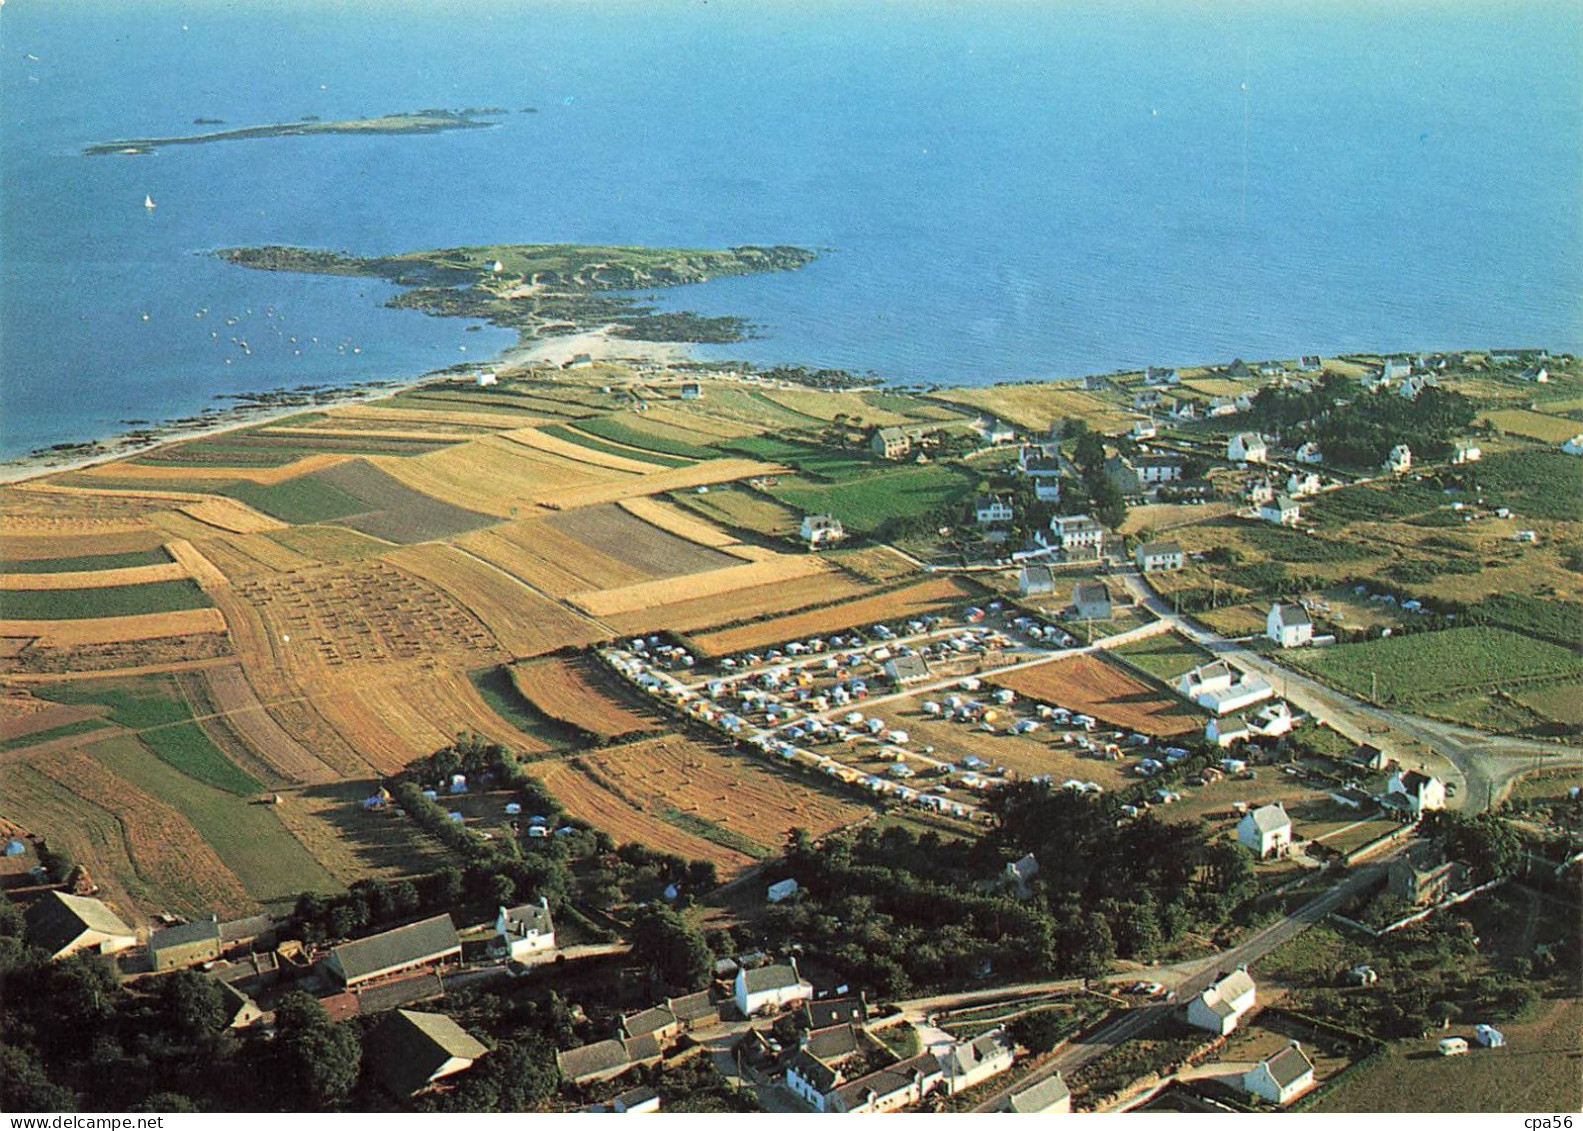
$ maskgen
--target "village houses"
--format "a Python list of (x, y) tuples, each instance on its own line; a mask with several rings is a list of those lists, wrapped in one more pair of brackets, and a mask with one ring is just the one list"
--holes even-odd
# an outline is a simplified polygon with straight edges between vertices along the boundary
[(1311, 643), (1313, 639), (1313, 624), (1307, 612), (1301, 605), (1278, 602), (1272, 605), (1267, 616), (1266, 637), (1282, 648), (1293, 648)]
[(1113, 600), (1109, 589), (1103, 582), (1079, 582), (1073, 588), (1073, 608), (1077, 618), (1086, 621), (1111, 619), (1113, 615)]
[(1274, 689), (1263, 677), (1242, 672), (1221, 659), (1187, 672), (1178, 681), (1179, 694), (1219, 716), (1237, 711), (1274, 696)]
[(520, 961), (536, 955), (552, 952), (556, 949), (555, 933), (547, 900), (541, 897), (540, 901), (509, 908), (503, 906), (499, 907), (495, 928), (500, 943), (510, 960)]
[(845, 538), (845, 531), (842, 523), (832, 515), (828, 514), (804, 515), (801, 525), (800, 537), (809, 544), (810, 549), (816, 550), (839, 542)]
[(1240, 432), (1233, 435), (1227, 442), (1227, 459), (1232, 462), (1241, 463), (1265, 463), (1268, 457), (1268, 449), (1265, 441), (1260, 434), (1251, 432)]
[(1101, 555), (1104, 536), (1104, 529), (1096, 520), (1085, 514), (1052, 517), (1049, 528), (1053, 536), (1052, 544), (1062, 552), (1066, 560), (1097, 560)]
[(1184, 552), (1178, 542), (1165, 540), (1157, 540), (1139, 544), (1135, 551), (1135, 561), (1139, 570), (1145, 573), (1163, 572), (1181, 570), (1184, 566)]
[(461, 962), (461, 944), (450, 914), (444, 914), (412, 924), (335, 946), (324, 961), (326, 971), (334, 981), (349, 989), (397, 974)]
[(1001, 496), (981, 495), (976, 498), (974, 504), (975, 520), (979, 526), (1008, 524), (1013, 520), (1015, 511), (1009, 497)]
[(1320, 493), (1322, 483), (1318, 474), (1311, 472), (1293, 471), (1289, 475), (1286, 485), (1286, 494), (1294, 498)]
[(1296, 450), (1295, 457), (1298, 462), (1309, 464), (1323, 464), (1323, 453), (1321, 448), (1315, 441), (1306, 441)]
[(385, 1016), (365, 1037), (364, 1058), (373, 1075), (392, 1095), (406, 1099), (434, 1089), (445, 1078), (466, 1070), (490, 1050), (447, 1015), (395, 1009)]
[(52, 961), (83, 952), (113, 954), (133, 948), (138, 942), (135, 932), (101, 901), (95, 898), (72, 895), (59, 891), (50, 891), (27, 908), (24, 918), (25, 935), (30, 944), (46, 951)]
[(1292, 1041), (1289, 1045), (1278, 1052), (1261, 1060), (1243, 1075), (1243, 1086), (1247, 1092), (1277, 1106), (1283, 1106), (1315, 1086), (1315, 1067), (1298, 1042)]
[(1301, 519), (1301, 509), (1299, 504), (1285, 493), (1276, 493), (1274, 497), (1257, 505), (1257, 515), (1261, 520), (1283, 526), (1297, 526)]
[(1018, 592), (1020, 597), (1041, 596), (1048, 596), (1054, 593), (1055, 583), (1053, 572), (1048, 565), (1026, 564), (1020, 568), (1018, 579)]
[(1384, 469), (1393, 474), (1403, 474), (1410, 470), (1412, 463), (1412, 452), (1407, 444), (1397, 444), (1392, 448), (1383, 465)]
[(1482, 449), (1477, 441), (1465, 439), (1460, 439), (1454, 442), (1452, 464), (1462, 464), (1479, 461), (1482, 456)]
[(787, 1005), (812, 999), (813, 987), (799, 975), (796, 965), (793, 961), (787, 964), (774, 964), (751, 969), (739, 969), (735, 978), (734, 999), (738, 1010), (746, 1017), (752, 1017), (764, 1012), (777, 1010)]
[(1390, 777), (1387, 787), (1386, 801), (1405, 810), (1415, 818), (1430, 810), (1444, 809), (1446, 802), (1446, 784), (1439, 779), (1416, 770), (1398, 771)]
[(1224, 1036), (1235, 1030), (1242, 1017), (1256, 1005), (1256, 984), (1245, 969), (1239, 969), (1228, 974), (1224, 973), (1211, 985), (1189, 1003), (1186, 1018), (1190, 1025)]
[(1292, 822), (1281, 803), (1272, 803), (1251, 810), (1242, 817), (1237, 826), (1237, 840), (1261, 859), (1285, 855), (1292, 842)]

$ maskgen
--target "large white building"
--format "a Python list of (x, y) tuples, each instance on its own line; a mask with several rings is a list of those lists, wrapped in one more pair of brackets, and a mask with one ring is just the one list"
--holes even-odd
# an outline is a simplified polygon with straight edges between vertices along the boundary
[(1271, 607), (1267, 616), (1266, 637), (1283, 648), (1297, 647), (1311, 643), (1313, 638), (1313, 624), (1306, 610), (1299, 604), (1274, 603)]
[(1284, 855), (1292, 842), (1292, 825), (1289, 817), (1280, 803), (1274, 803), (1251, 810), (1243, 816), (1237, 827), (1237, 840), (1261, 859)]
[(1235, 1030), (1242, 1017), (1256, 1004), (1256, 985), (1244, 968), (1222, 976), (1189, 1003), (1186, 1018), (1189, 1024), (1224, 1036)]
[(556, 945), (553, 924), (547, 901), (542, 898), (538, 904), (529, 903), (510, 908), (499, 906), (495, 929), (511, 960), (521, 960), (537, 954), (555, 951)]
[(738, 1010), (747, 1018), (800, 1001), (812, 1000), (813, 986), (801, 978), (794, 962), (739, 970), (735, 979), (734, 998)]
[(1255, 703), (1273, 697), (1274, 688), (1260, 676), (1241, 672), (1224, 661), (1215, 661), (1185, 673), (1178, 682), (1178, 690), (1183, 696), (1217, 715), (1223, 715), (1250, 706)]
[(1227, 445), (1227, 459), (1233, 462), (1244, 463), (1263, 463), (1267, 461), (1268, 451), (1266, 443), (1260, 434), (1251, 432), (1241, 432), (1232, 436)]

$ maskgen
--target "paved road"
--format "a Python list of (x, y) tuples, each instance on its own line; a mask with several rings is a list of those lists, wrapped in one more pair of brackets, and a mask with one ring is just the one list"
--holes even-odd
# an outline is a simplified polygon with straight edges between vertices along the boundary
[[(1352, 870), (1344, 879), (1277, 922), (1255, 934), (1237, 946), (1207, 958), (1150, 971), (1148, 977), (1174, 988), (1175, 1003), (1185, 1002), (1209, 986), (1220, 972), (1254, 963), (1320, 921), (1361, 888), (1376, 880), (1384, 869), (1383, 862)], [(1060, 1072), (1069, 1075), (1125, 1042), (1136, 1037), (1168, 1018), (1180, 1005), (1164, 1003), (1123, 1011), (1080, 1039), (1074, 1040), (1034, 1073), (987, 1099), (975, 1111), (993, 1112), (1013, 1090), (1020, 1090)]]
[(1457, 786), (1448, 807), (1480, 810), (1500, 800), (1518, 775), (1537, 768), (1583, 766), (1583, 748), (1487, 733), (1369, 704), (1271, 660), (1241, 642), (1227, 638), (1176, 612), (1133, 570), (1118, 575), (1134, 595), (1169, 626), (1242, 669), (1264, 676), (1281, 694), (1301, 710), (1321, 719), (1354, 741), (1372, 743), (1393, 756), (1402, 766), (1422, 768)]

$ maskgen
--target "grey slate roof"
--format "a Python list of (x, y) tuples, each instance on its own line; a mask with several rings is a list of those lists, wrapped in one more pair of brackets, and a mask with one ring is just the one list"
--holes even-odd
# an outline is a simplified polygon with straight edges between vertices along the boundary
[(547, 933), (553, 929), (552, 917), (548, 909), (537, 903), (530, 903), (505, 909), (508, 928), (524, 936), (528, 930), (536, 930), (542, 933)]
[(1308, 613), (1300, 605), (1277, 603), (1275, 607), (1277, 612), (1279, 623), (1284, 626), (1296, 626), (1312, 623)]
[(818, 1030), (841, 1024), (866, 1022), (868, 1015), (866, 1003), (862, 997), (845, 997), (805, 1002), (804, 1009), (810, 1030)]
[(151, 951), (158, 951), (199, 942), (218, 942), (221, 938), (220, 924), (215, 919), (204, 919), (169, 927), (156, 932), (151, 936), (148, 944)]
[(898, 1092), (912, 1085), (915, 1073), (926, 1080), (943, 1076), (939, 1063), (934, 1054), (925, 1052), (914, 1058), (884, 1068), (841, 1086), (836, 1091), (840, 1106), (849, 1110), (865, 1103), (867, 1093), (871, 1091), (881, 1098)]
[(384, 971), (412, 965), (460, 950), (460, 942), (450, 915), (445, 914), (369, 937), (342, 944), (331, 951), (347, 981), (370, 977)]
[(632, 1062), (622, 1041), (610, 1039), (593, 1043), (557, 1053), (557, 1059), (562, 1076), (568, 1081), (575, 1082), (622, 1068)]
[(442, 1067), (453, 1058), (474, 1060), (486, 1053), (487, 1048), (447, 1015), (398, 1010), (384, 1019), (367, 1037), (365, 1055), (375, 1075), (394, 1093), (401, 1096), (410, 1096), (427, 1086)]
[(1070, 1092), (1061, 1073), (1057, 1072), (1050, 1077), (1030, 1087), (1014, 1093), (1008, 1099), (1007, 1106), (1010, 1111), (1018, 1113), (1041, 1113), (1070, 1096)]
[(628, 1036), (633, 1037), (656, 1032), (662, 1029), (674, 1026), (678, 1023), (678, 1018), (668, 1006), (657, 1006), (623, 1017), (621, 1025)]
[(1298, 1080), (1305, 1074), (1313, 1071), (1314, 1065), (1298, 1045), (1293, 1043), (1263, 1062), (1278, 1086), (1285, 1088)]
[(719, 1006), (708, 989), (680, 997), (668, 999), (667, 1005), (677, 1018), (686, 1024), (712, 1016), (718, 1016)]
[(219, 923), (221, 941), (225, 943), (238, 942), (259, 937), (269, 933), (275, 926), (273, 918), (266, 914), (262, 914)]
[(1157, 540), (1142, 544), (1140, 551), (1144, 556), (1175, 555), (1183, 554), (1182, 548), (1178, 542), (1166, 540)]
[(797, 1051), (787, 1069), (788, 1074), (794, 1073), (803, 1079), (818, 1093), (825, 1094), (835, 1089), (840, 1080), (840, 1076), (836, 1069), (818, 1058), (804, 1048)]
[(835, 1062), (858, 1051), (859, 1045), (857, 1031), (851, 1023), (832, 1025), (809, 1033), (804, 1048), (809, 1054), (825, 1062)]
[(754, 993), (777, 989), (793, 987), (800, 983), (800, 978), (795, 968), (788, 964), (774, 964), (744, 971), (744, 982), (747, 993)]
[(132, 936), (135, 932), (103, 903), (96, 899), (71, 895), (52, 890), (30, 906), (25, 914), (26, 936), (30, 943), (55, 953), (65, 948), (87, 931), (96, 931), (107, 935)]
[(1263, 806), (1250, 812), (1250, 816), (1256, 829), (1261, 833), (1272, 832), (1291, 825), (1290, 819), (1282, 806), (1277, 803)]
[(357, 992), (361, 1014), (368, 1015), (422, 1002), (435, 1000), (446, 995), (443, 980), (437, 971), (429, 970), (422, 974), (376, 985)]

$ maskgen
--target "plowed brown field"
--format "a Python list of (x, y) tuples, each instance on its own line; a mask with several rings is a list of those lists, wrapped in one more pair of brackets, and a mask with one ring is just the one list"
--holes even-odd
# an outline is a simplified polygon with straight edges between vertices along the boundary
[(289, 733), (268, 713), (239, 665), (228, 665), (203, 672), (203, 680), (215, 707), (225, 718), (233, 731), (269, 766), (289, 780), (312, 783), (332, 781), (339, 775)]
[(1165, 692), (1152, 688), (1109, 661), (1088, 654), (1012, 672), (1002, 677), (990, 676), (992, 682), (1012, 689), (1020, 695), (1089, 715), (1112, 725), (1157, 736), (1169, 736), (1199, 729), (1205, 716)]

